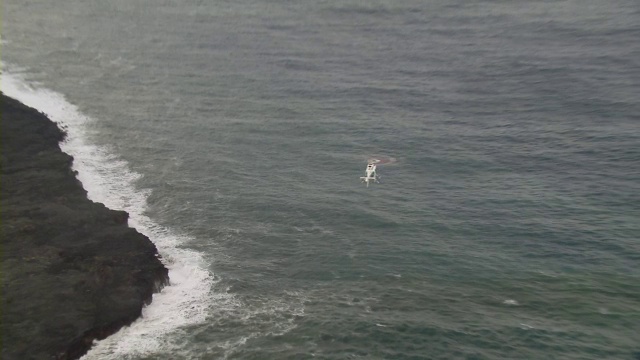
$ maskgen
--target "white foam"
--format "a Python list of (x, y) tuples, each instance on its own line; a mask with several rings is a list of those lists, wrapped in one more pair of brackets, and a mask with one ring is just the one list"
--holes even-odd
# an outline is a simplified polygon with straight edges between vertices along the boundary
[(166, 351), (167, 338), (184, 327), (204, 322), (209, 308), (213, 303), (233, 301), (227, 293), (216, 294), (211, 290), (215, 282), (201, 253), (178, 247), (191, 239), (159, 225), (144, 214), (150, 192), (134, 188), (134, 182), (142, 176), (130, 170), (127, 163), (120, 159), (107, 148), (94, 145), (88, 142), (89, 126), (94, 120), (79, 111), (76, 106), (66, 101), (63, 95), (38, 86), (29, 85), (23, 75), (3, 66), (2, 77), (0, 85), (5, 94), (41, 111), (67, 131), (66, 140), (61, 145), (62, 150), (74, 157), (73, 167), (92, 201), (104, 203), (109, 208), (127, 211), (130, 215), (129, 224), (150, 238), (157, 247), (169, 272), (171, 285), (154, 295), (152, 303), (143, 309), (142, 318), (107, 339), (98, 342), (83, 359), (121, 359), (135, 354), (148, 355)]
[(236, 325), (242, 324), (243, 334), (239, 336), (235, 335), (216, 343), (223, 351), (221, 358), (226, 359), (231, 357), (251, 339), (267, 336), (281, 336), (297, 327), (296, 320), (305, 316), (304, 303), (308, 299), (302, 294), (295, 291), (286, 291), (277, 298), (262, 298), (258, 303), (250, 304), (237, 301), (229, 301), (221, 307), (216, 306), (215, 313), (220, 314), (217, 318), (222, 322), (230, 321)]

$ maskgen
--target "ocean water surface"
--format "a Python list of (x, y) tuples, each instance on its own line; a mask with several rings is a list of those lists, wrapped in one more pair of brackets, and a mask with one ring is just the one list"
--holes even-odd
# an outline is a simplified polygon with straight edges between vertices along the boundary
[[(139, 321), (99, 343), (82, 359), (639, 359), (640, 350), (640, 3), (631, 0), (497, 1), (258, 1), (142, 0), (86, 1), (8, 0), (3, 3), (1, 88), (4, 92), (44, 112), (69, 130), (63, 150), (74, 156), (76, 169), (91, 199), (131, 213), (130, 224), (156, 243), (170, 272), (172, 284), (156, 296)], [(378, 168), (382, 183), (366, 187), (358, 181), (371, 157), (390, 161)]]

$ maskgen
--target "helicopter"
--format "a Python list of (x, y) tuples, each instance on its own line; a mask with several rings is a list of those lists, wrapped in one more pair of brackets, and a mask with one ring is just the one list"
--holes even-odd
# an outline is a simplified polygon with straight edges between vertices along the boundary
[(373, 162), (369, 162), (367, 165), (365, 172), (365, 176), (361, 177), (360, 178), (362, 182), (365, 182), (367, 187), (369, 187), (369, 182), (379, 183), (379, 178), (376, 172), (376, 168), (377, 168), (376, 164)]

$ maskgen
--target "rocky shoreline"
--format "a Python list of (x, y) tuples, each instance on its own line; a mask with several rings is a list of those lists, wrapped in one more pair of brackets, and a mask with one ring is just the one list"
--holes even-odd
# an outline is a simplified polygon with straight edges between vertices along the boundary
[(155, 246), (148, 238), (127, 225), (128, 216), (127, 212), (110, 210), (102, 204), (88, 200), (84, 189), (71, 168), (73, 158), (60, 150), (59, 144), (64, 138), (64, 132), (43, 114), (1, 93), (0, 97), (1, 145), (0, 211), (2, 226), (2, 286), (0, 314), (2, 325), (2, 359), (77, 359), (87, 352), (94, 340), (107, 337), (139, 317), (143, 306), (151, 301), (153, 293), (158, 291), (169, 282), (168, 271), (161, 262)]

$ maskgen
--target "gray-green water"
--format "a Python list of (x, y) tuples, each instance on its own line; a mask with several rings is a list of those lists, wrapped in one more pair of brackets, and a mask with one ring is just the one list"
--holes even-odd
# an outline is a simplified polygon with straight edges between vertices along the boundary
[[(92, 1), (6, 0), (3, 5), (2, 57), (5, 67), (2, 83), (9, 95), (22, 96), (71, 128), (68, 149), (76, 157), (82, 180), (94, 199), (132, 212), (132, 224), (156, 241), (169, 267), (174, 284), (157, 297), (137, 324), (100, 343), (86, 359), (348, 359), (639, 359), (640, 351), (640, 6), (637, 1), (321, 1)], [(369, 157), (395, 157), (395, 163), (378, 167), (383, 181), (366, 189), (359, 181)]]

